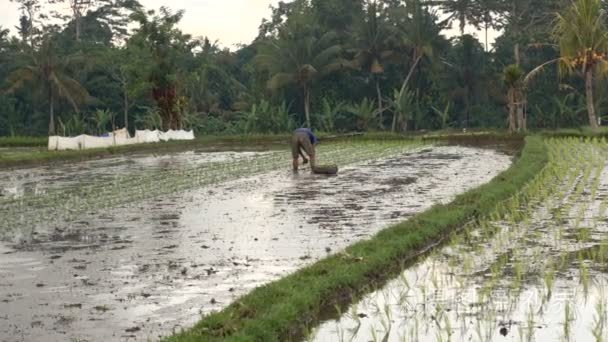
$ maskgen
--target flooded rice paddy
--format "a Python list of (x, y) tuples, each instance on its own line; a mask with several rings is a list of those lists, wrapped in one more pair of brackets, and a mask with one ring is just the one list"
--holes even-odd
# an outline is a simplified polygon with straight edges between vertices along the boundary
[(549, 142), (551, 163), (520, 196), (500, 206), (506, 215), (495, 214), (468, 227), (450, 243), (403, 272), (398, 278), (362, 298), (359, 302), (317, 328), (309, 339), (316, 341), (608, 341), (608, 216), (608, 143), (594, 141), (554, 140)]
[(0, 245), (0, 341), (99, 341), (156, 340), (174, 331), (192, 325), (202, 315), (222, 308), (257, 286), (272, 281), (331, 253), (335, 253), (356, 241), (370, 237), (388, 225), (405, 219), (439, 202), (448, 202), (457, 194), (486, 182), (510, 165), (511, 157), (493, 150), (451, 146), (426, 146), (398, 143), (333, 145), (320, 150), (321, 162), (337, 162), (342, 168), (336, 177), (316, 176), (307, 171), (291, 174), (289, 154), (283, 151), (258, 154), (190, 154), (159, 158), (146, 157), (140, 160), (114, 159), (110, 168), (100, 161), (61, 166), (53, 170), (38, 168), (0, 173), (0, 187), (3, 192), (3, 241)]

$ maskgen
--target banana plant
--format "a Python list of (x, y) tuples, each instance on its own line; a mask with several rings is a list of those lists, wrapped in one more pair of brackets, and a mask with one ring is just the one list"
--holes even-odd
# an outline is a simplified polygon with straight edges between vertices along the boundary
[(441, 124), (441, 128), (444, 129), (448, 127), (448, 123), (450, 112), (450, 110), (452, 103), (448, 101), (444, 109), (441, 110), (434, 106), (432, 106), (432, 110), (437, 114), (440, 120)]
[(346, 107), (348, 112), (353, 113), (357, 121), (357, 128), (360, 130), (366, 131), (370, 129), (376, 129), (378, 126), (377, 118), (379, 113), (378, 109), (376, 107), (375, 101), (365, 98), (358, 104), (352, 104)]
[(415, 95), (411, 90), (410, 92), (407, 88), (403, 88), (399, 90), (395, 89), (393, 93), (393, 98), (389, 100), (393, 112), (392, 133), (396, 132), (398, 125), (401, 131), (407, 131), (408, 121), (412, 119), (412, 114), (414, 109)]
[(322, 110), (320, 119), (322, 131), (323, 130), (326, 132), (335, 132), (335, 124), (337, 115), (341, 112), (345, 110), (347, 106), (345, 101), (330, 102), (327, 98), (323, 98), (321, 105)]

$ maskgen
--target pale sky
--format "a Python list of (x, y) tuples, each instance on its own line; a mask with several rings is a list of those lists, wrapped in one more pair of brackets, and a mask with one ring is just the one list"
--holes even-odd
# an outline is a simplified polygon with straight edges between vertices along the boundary
[[(148, 9), (157, 9), (163, 5), (174, 10), (185, 9), (185, 15), (179, 26), (183, 32), (196, 36), (208, 36), (212, 41), (218, 40), (221, 46), (234, 49), (236, 44), (243, 43), (248, 45), (257, 35), (259, 26), (263, 18), (269, 18), (271, 13), (269, 6), (277, 4), (280, 0), (148, 0), (140, 0), (140, 3)], [(0, 26), (11, 29), (15, 33), (14, 27), (18, 25), (20, 13), (17, 4), (7, 0), (0, 0)], [(449, 36), (458, 34), (457, 30), (453, 29), (445, 33)], [(496, 36), (496, 32), (491, 32), (490, 39), (490, 45)], [(52, 7), (59, 10), (66, 10), (66, 4), (61, 7)], [(483, 43), (484, 37), (480, 31), (477, 35)], [(469, 33), (475, 34), (474, 30), (468, 29)], [(45, 10), (49, 9), (52, 5), (46, 5)]]

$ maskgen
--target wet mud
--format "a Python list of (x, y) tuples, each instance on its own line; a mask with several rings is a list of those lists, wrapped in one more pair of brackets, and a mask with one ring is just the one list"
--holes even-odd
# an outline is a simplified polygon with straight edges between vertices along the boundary
[[(437, 203), (448, 202), (457, 194), (486, 182), (510, 165), (511, 157), (491, 150), (452, 146), (424, 148), (383, 159), (341, 167), (339, 175), (330, 177), (312, 174), (306, 170), (294, 175), (286, 169), (129, 204), (122, 204), (110, 210), (86, 212), (70, 223), (58, 224), (32, 233), (32, 238), (22, 243), (0, 242), (0, 341), (141, 341), (155, 340), (193, 324), (203, 315), (222, 308), (257, 286), (272, 281), (331, 253), (336, 253), (354, 242), (370, 237), (388, 225), (401, 221)], [(119, 158), (114, 166), (105, 167), (89, 161), (49, 172), (43, 168), (26, 176), (0, 174), (0, 187), (13, 196), (45, 188), (77, 186), (91, 177), (106, 177), (117, 172), (136, 172), (149, 162), (123, 160)], [(208, 155), (186, 155), (183, 162), (206, 162)], [(176, 167), (175, 162), (149, 161), (156, 167)], [(82, 177), (65, 177), (70, 171)], [(25, 181), (15, 184), (13, 176)]]

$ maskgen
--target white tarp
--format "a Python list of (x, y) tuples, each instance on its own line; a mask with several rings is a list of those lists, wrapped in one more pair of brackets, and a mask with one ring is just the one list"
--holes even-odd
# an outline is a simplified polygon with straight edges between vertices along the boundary
[(135, 135), (132, 139), (125, 128), (109, 133), (105, 136), (100, 137), (98, 136), (82, 135), (75, 137), (71, 137), (49, 136), (48, 150), (75, 150), (101, 148), (106, 148), (116, 146), (120, 146), (144, 143), (156, 143), (161, 141), (178, 140), (195, 140), (193, 131), (175, 130), (170, 130), (166, 132), (145, 130), (137, 130)]
[(111, 137), (116, 136), (114, 137), (126, 138), (130, 138), (130, 136), (128, 130), (125, 128), (123, 128), (107, 134)]
[(94, 136), (84, 135), (83, 138), (84, 142), (82, 148), (83, 149), (106, 148), (113, 146), (114, 139), (111, 137), (98, 137)]
[(193, 131), (176, 130), (170, 130), (164, 133), (163, 132), (159, 132), (159, 134), (160, 140), (164, 141), (175, 140), (194, 140), (194, 136)]
[(49, 150), (77, 150), (82, 149), (83, 140), (82, 136), (74, 137), (70, 137), (51, 136), (49, 139), (49, 147), (48, 145)]
[(138, 143), (151, 143), (160, 142), (159, 131), (142, 130), (137, 130), (135, 135), (135, 139), (136, 139)]

